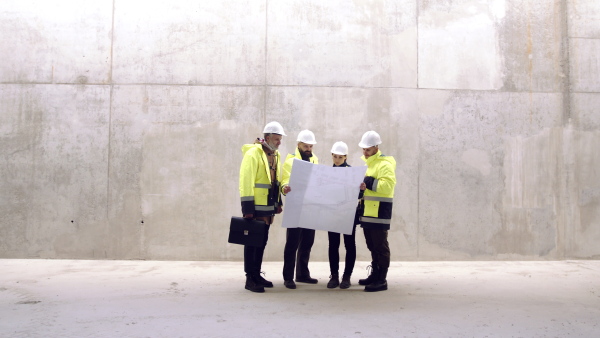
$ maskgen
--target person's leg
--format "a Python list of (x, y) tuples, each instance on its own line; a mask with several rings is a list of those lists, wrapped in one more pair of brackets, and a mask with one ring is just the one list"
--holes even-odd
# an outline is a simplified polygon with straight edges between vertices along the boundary
[(262, 265), (264, 253), (268, 239), (270, 225), (266, 225), (264, 237), (264, 246), (256, 248), (255, 257), (255, 265), (256, 277), (257, 281), (265, 287), (273, 287), (273, 283), (261, 276), (262, 269)]
[(317, 283), (318, 281), (310, 277), (310, 272), (308, 266), (310, 255), (311, 249), (314, 243), (315, 230), (311, 229), (305, 229), (301, 228), (301, 234), (300, 243), (298, 247), (297, 263), (296, 268), (296, 280), (300, 279), (304, 279), (311, 283)]
[(371, 254), (372, 259), (371, 266), (371, 271), (369, 276), (365, 279), (359, 279), (359, 285), (367, 285), (372, 283), (377, 277), (377, 258), (374, 252), (374, 247), (372, 235), (372, 230), (363, 228), (363, 232), (365, 237), (366, 244)]
[(374, 266), (377, 262), (377, 258), (375, 254), (374, 247), (374, 245), (372, 235), (372, 230), (363, 228), (363, 230), (367, 247), (370, 252), (372, 259), (371, 265)]
[(390, 264), (390, 250), (388, 240), (388, 230), (371, 230), (372, 234), (371, 239), (372, 237), (373, 256), (374, 256), (378, 266), (383, 269), (388, 269)]
[(294, 274), (296, 258), (296, 255), (300, 241), (301, 232), (301, 228), (288, 228), (286, 232), (286, 241), (284, 249), (284, 258), (283, 273), (283, 277), (285, 281), (294, 279)]
[(339, 255), (340, 237), (339, 233), (332, 232), (328, 232), (328, 239), (329, 245), (328, 250), (328, 254), (330, 269), (331, 274), (338, 274), (339, 268)]
[(255, 270), (257, 265), (256, 260), (258, 248), (256, 247), (245, 245), (244, 248), (244, 269), (246, 276), (245, 289), (254, 292), (264, 292), (264, 286), (258, 281), (257, 276), (259, 275), (259, 271)]
[(369, 291), (371, 292), (387, 290), (387, 274), (390, 263), (390, 252), (388, 240), (387, 241), (388, 234), (388, 230), (372, 230), (372, 242), (374, 250), (374, 255), (377, 260), (378, 271), (375, 280), (370, 284), (365, 287), (365, 291)]
[(244, 272), (247, 274), (251, 274), (249, 275), (256, 273), (256, 250), (257, 248), (252, 246), (244, 245)]
[(347, 277), (349, 279), (352, 274), (354, 267), (356, 259), (356, 249), (355, 232), (354, 228), (351, 235), (344, 235), (344, 243), (346, 251), (345, 260), (344, 272), (343, 276)]
[(328, 254), (329, 258), (330, 272), (330, 279), (327, 285), (327, 288), (335, 288), (340, 285), (339, 278), (339, 259), (340, 234), (335, 232), (328, 232), (329, 246)]
[(255, 219), (265, 221), (266, 226), (263, 241), (264, 245), (262, 247), (258, 247), (256, 251), (255, 262), (256, 266), (255, 268), (259, 274), (262, 270), (262, 264), (264, 252), (265, 249), (267, 244), (271, 221), (272, 221), (272, 217), (258, 217)]

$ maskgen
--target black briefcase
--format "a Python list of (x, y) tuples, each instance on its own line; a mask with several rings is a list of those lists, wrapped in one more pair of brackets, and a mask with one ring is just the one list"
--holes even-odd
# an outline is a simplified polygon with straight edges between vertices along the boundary
[(265, 245), (265, 240), (266, 223), (262, 221), (233, 216), (231, 219), (228, 241), (229, 243), (261, 247)]

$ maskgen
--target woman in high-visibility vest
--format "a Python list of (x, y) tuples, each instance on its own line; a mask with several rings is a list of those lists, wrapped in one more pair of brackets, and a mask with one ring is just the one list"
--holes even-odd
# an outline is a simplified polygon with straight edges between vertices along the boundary
[[(328, 255), (331, 275), (327, 287), (331, 289), (339, 286), (342, 290), (350, 287), (351, 283), (350, 279), (352, 274), (356, 259), (356, 247), (355, 236), (356, 222), (354, 223), (351, 235), (343, 234), (344, 244), (346, 250), (344, 270), (342, 277), (341, 284), (339, 278), (339, 263), (340, 257), (339, 252), (340, 240), (341, 234), (336, 232), (328, 232)], [(342, 141), (334, 143), (331, 150), (333, 163), (333, 167), (351, 167), (347, 162), (348, 146)]]

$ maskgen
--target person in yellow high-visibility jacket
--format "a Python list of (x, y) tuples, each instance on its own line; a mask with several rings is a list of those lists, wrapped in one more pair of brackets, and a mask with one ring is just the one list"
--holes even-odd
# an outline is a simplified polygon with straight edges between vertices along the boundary
[[(283, 270), (284, 286), (290, 289), (295, 289), (296, 285), (294, 281), (294, 267), (296, 274), (296, 282), (300, 282), (314, 284), (318, 283), (317, 279), (311, 277), (308, 265), (311, 250), (314, 243), (315, 229), (297, 228), (288, 228), (286, 231), (286, 243), (284, 249), (284, 263)], [(292, 190), (289, 184), (288, 186), (294, 159), (298, 159), (318, 164), (318, 157), (312, 153), (313, 145), (316, 144), (314, 133), (309, 130), (303, 130), (298, 135), (297, 142), (297, 148), (294, 154), (288, 154), (283, 167), (282, 182), (283, 189), (285, 189), (284, 194)]]
[[(245, 288), (253, 292), (264, 292), (264, 287), (273, 287), (273, 283), (261, 276), (261, 269), (264, 252), (268, 238), (269, 228), (273, 221), (274, 215), (281, 213), (282, 209), (280, 185), (280, 156), (277, 150), (285, 133), (282, 126), (274, 121), (267, 124), (263, 131), (264, 140), (259, 138), (254, 144), (246, 144), (242, 146), (243, 158), (240, 168), (239, 185), (243, 218), (255, 219), (264, 221), (267, 225), (265, 233), (264, 243), (263, 247), (244, 246), (244, 270), (246, 274)], [(289, 188), (282, 191), (287, 193)]]
[(360, 188), (364, 193), (362, 200), (362, 215), (358, 218), (363, 230), (367, 246), (372, 255), (371, 274), (365, 279), (358, 280), (360, 285), (365, 285), (365, 290), (369, 292), (387, 290), (387, 282), (386, 278), (390, 263), (390, 250), (387, 238), (390, 227), (396, 178), (395, 174), (396, 162), (394, 157), (383, 155), (378, 147), (382, 142), (379, 134), (374, 131), (368, 131), (363, 136), (359, 144), (363, 151), (362, 158), (368, 166), (364, 180)]

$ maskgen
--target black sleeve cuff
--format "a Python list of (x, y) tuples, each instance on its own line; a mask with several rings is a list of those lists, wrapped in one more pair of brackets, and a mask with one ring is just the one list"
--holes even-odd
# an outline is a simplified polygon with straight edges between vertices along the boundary
[(374, 181), (375, 181), (375, 178), (370, 176), (366, 176), (363, 181), (366, 185), (367, 189), (372, 190)]
[(255, 212), (255, 210), (254, 201), (242, 201), (241, 204), (242, 213), (243, 215), (250, 214), (254, 214)]

